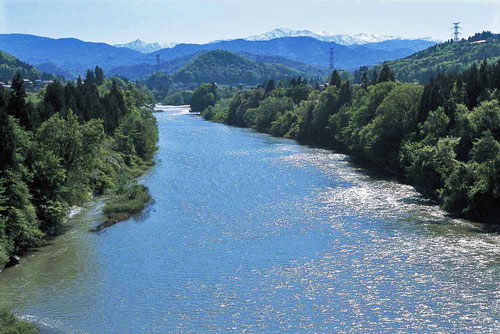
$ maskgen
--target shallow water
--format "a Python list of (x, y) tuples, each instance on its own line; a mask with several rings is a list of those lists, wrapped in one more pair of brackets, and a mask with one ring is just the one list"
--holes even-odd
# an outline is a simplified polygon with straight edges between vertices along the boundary
[(348, 157), (328, 151), (300, 146), (293, 142), (205, 121), (182, 110), (157, 114), (160, 130), (160, 147), (156, 165), (142, 180), (150, 189), (155, 201), (142, 217), (118, 224), (98, 234), (87, 233), (88, 229), (100, 221), (100, 203), (76, 216), (70, 223), (70, 231), (23, 261), (21, 265), (0, 273), (0, 306), (12, 308), (20, 316), (35, 322), (47, 333), (131, 334), (172, 333), (498, 333), (500, 329), (500, 235), (477, 232), (479, 226), (463, 221), (446, 218), (438, 208), (424, 199), (410, 187), (352, 164)]

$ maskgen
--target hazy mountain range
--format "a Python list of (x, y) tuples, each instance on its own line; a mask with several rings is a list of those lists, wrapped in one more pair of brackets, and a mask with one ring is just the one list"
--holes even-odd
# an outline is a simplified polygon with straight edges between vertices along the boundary
[[(86, 42), (72, 38), (55, 39), (25, 34), (0, 34), (0, 49), (28, 63), (39, 67), (42, 71), (75, 79), (80, 74), (85, 75), (87, 69), (100, 65), (109, 74), (120, 75), (135, 79), (144, 77), (157, 70), (173, 73), (185, 65), (198, 53), (216, 50), (231, 51), (257, 61), (283, 65), (314, 76), (328, 72), (330, 49), (334, 50), (335, 67), (352, 71), (364, 65), (371, 66), (385, 61), (403, 58), (434, 45), (434, 42), (423, 39), (410, 40), (404, 39), (392, 39), (371, 43), (364, 43), (371, 38), (365, 38), (363, 44), (344, 45), (333, 41), (326, 41), (307, 36), (299, 36), (272, 38), (281, 34), (306, 34), (307, 31), (297, 32), (286, 30), (275, 30), (273, 35), (200, 44), (178, 44), (149, 53), (147, 52), (163, 46), (137, 41), (118, 47), (103, 43)], [(160, 68), (156, 66), (156, 55), (160, 55)], [(348, 43), (345, 37), (343, 44)]]
[[(334, 42), (341, 45), (347, 46), (358, 45), (362, 45), (370, 43), (376, 43), (391, 40), (404, 40), (404, 38), (395, 36), (385, 35), (381, 35), (361, 33), (353, 35), (341, 34), (335, 34), (331, 32), (325, 31), (317, 33), (309, 30), (295, 30), (287, 28), (278, 28), (269, 32), (244, 38), (240, 38), (247, 41), (266, 41), (279, 38), (290, 37), (310, 37), (321, 41), (330, 42)], [(123, 47), (135, 50), (144, 53), (151, 53), (166, 48), (172, 48), (181, 43), (148, 43), (138, 39), (138, 40), (125, 44), (115, 44), (116, 47)], [(438, 42), (432, 38), (427, 37), (417, 39), (432, 42)], [(209, 43), (209, 44), (218, 43), (224, 41), (231, 41), (236, 39), (230, 39), (226, 40), (217, 40)]]

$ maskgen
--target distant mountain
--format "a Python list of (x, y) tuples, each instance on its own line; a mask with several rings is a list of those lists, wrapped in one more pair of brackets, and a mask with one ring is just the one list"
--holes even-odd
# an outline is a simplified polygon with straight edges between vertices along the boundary
[(65, 71), (76, 74), (85, 74), (87, 69), (92, 68), (98, 65), (104, 69), (108, 69), (119, 66), (139, 64), (144, 62), (144, 54), (136, 51), (125, 48), (117, 48), (104, 43), (93, 43), (71, 38), (55, 39), (23, 34), (0, 34), (0, 49), (5, 51), (22, 60), (36, 66), (40, 64), (45, 64), (50, 63)]
[(271, 64), (258, 62), (228, 51), (217, 50), (200, 54), (171, 76), (174, 82), (193, 83), (198, 83), (215, 82), (221, 84), (230, 84), (235, 85), (240, 83), (248, 85), (255, 85), (272, 78), (277, 79), (288, 77), (306, 76), (305, 73), (295, 70), (280, 64)]
[[(388, 61), (387, 63), (395, 74), (397, 80), (408, 82), (418, 82), (425, 83), (439, 74), (460, 73), (475, 64), (477, 65), (485, 59), (490, 63), (500, 60), (500, 34), (493, 34), (489, 32), (484, 32), (471, 37), (467, 40), (463, 40), (458, 42), (448, 42), (442, 43), (399, 60)], [(371, 77), (374, 70), (380, 71), (382, 65), (378, 65), (368, 70), (369, 77)]]
[(52, 63), (42, 63), (44, 64), (39, 64), (36, 66), (38, 70), (42, 72), (49, 73), (56, 76), (60, 76), (64, 78), (72, 80), (77, 78), (78, 76), (77, 74), (67, 71), (63, 69)]
[(145, 54), (154, 52), (165, 48), (169, 48), (173, 47), (178, 44), (176, 43), (167, 43), (161, 44), (156, 42), (152, 43), (148, 43), (143, 41), (139, 39), (138, 39), (134, 41), (126, 44), (118, 44), (112, 45), (119, 48), (126, 48), (134, 50)]
[(94, 68), (97, 64), (108, 73), (120, 73), (136, 78), (147, 75), (155, 70), (156, 54), (161, 56), (161, 70), (171, 73), (184, 65), (186, 61), (198, 53), (203, 51), (224, 50), (242, 54), (265, 57), (282, 57), (269, 62), (286, 65), (308, 73), (311, 69), (299, 68), (292, 64), (293, 62), (325, 68), (329, 67), (329, 51), (334, 48), (335, 67), (350, 70), (358, 69), (362, 65), (370, 66), (389, 60), (403, 58), (435, 44), (433, 42), (418, 40), (390, 40), (381, 42), (347, 46), (332, 42), (326, 42), (310, 37), (286, 37), (260, 41), (236, 40), (205, 44), (179, 44), (171, 48), (167, 48), (146, 54), (123, 47), (116, 47), (103, 43), (92, 43), (70, 38), (60, 39), (53, 39), (31, 35), (17, 34), (0, 34), (0, 48), (18, 58), (35, 66), (41, 66), (46, 70), (58, 75), (63, 73), (67, 78), (72, 79), (79, 74), (85, 75), (87, 69)]
[(325, 42), (309, 37), (284, 37), (265, 41), (248, 41), (243, 39), (206, 44), (178, 44), (173, 48), (161, 50), (149, 55), (151, 61), (155, 55), (160, 54), (164, 61), (206, 50), (222, 50), (266, 56), (277, 56), (286, 58), (293, 61), (324, 67), (329, 67), (329, 49), (334, 48), (335, 67), (352, 70), (364, 65), (370, 66), (386, 61), (405, 57), (435, 44), (434, 42), (409, 40), (388, 41), (363, 45), (344, 46), (333, 42)]
[(294, 30), (286, 28), (278, 28), (266, 33), (245, 38), (243, 39), (250, 41), (264, 41), (286, 37), (310, 37), (321, 41), (330, 42), (334, 42), (338, 44), (347, 46), (356, 45), (363, 45), (363, 44), (380, 42), (388, 40), (402, 39), (401, 37), (377, 35), (371, 34), (359, 34), (353, 35), (339, 34), (335, 34), (325, 31), (318, 33), (313, 32), (309, 30)]

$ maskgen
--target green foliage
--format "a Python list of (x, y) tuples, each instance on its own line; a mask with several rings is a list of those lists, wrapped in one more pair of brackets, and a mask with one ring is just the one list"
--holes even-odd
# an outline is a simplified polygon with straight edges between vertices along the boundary
[[(281, 81), (273, 91), (266, 92), (260, 87), (250, 90), (239, 91), (229, 100), (209, 108), (203, 113), (204, 119), (222, 121), (228, 124), (253, 128), (272, 135), (293, 138), (305, 143), (329, 147), (337, 147), (357, 155), (385, 170), (405, 178), (420, 191), (430, 197), (439, 201), (446, 210), (466, 216), (498, 223), (500, 216), (500, 96), (500, 81), (497, 77), (500, 72), (500, 63), (490, 64), (483, 62), (479, 68), (472, 67), (459, 75), (440, 76), (430, 81), (425, 87), (415, 84), (395, 82), (387, 65), (369, 85), (366, 76), (364, 85), (351, 86), (348, 81), (342, 81), (337, 73), (333, 72), (330, 87), (320, 92), (295, 79), (286, 86)], [(297, 87), (307, 88), (309, 95), (293, 93)]]
[(149, 110), (139, 109), (134, 109), (125, 116), (122, 121), (115, 134), (117, 145), (117, 151), (124, 154), (125, 158), (128, 163), (139, 163), (152, 164), (154, 156), (157, 150), (158, 133), (156, 119)]
[(215, 122), (219, 122), (222, 123), (226, 121), (227, 117), (227, 110), (229, 109), (229, 105), (231, 101), (231, 99), (222, 99), (214, 106), (210, 106), (205, 109), (202, 114), (202, 117), (207, 120), (211, 120)]
[(5, 311), (0, 311), (0, 334), (38, 334), (39, 332), (34, 325), (27, 322), (18, 320), (15, 316), (10, 313)]
[(103, 210), (104, 214), (110, 219), (113, 219), (119, 216), (125, 215), (129, 216), (141, 212), (151, 199), (148, 188), (143, 185), (134, 184), (122, 188), (121, 191), (108, 200)]
[[(14, 78), (15, 88), (9, 95), (0, 89), (0, 152), (2, 156), (0, 163), (0, 270), (7, 264), (12, 256), (21, 254), (30, 248), (43, 244), (44, 238), (56, 234), (65, 221), (69, 208), (74, 205), (80, 205), (89, 199), (91, 195), (112, 191), (119, 185), (127, 184), (147, 166), (151, 165), (157, 148), (158, 134), (156, 120), (150, 110), (144, 106), (153, 100), (142, 88), (120, 79), (104, 79), (97, 88), (100, 70), (97, 66), (97, 79), (90, 71), (85, 84), (79, 80), (76, 86), (71, 83), (63, 85), (58, 82), (49, 85), (36, 106), (28, 104), (19, 75)], [(37, 120), (26, 126), (24, 108), (28, 108), (29, 120)]]
[(279, 64), (260, 63), (228, 51), (216, 50), (204, 53), (197, 57), (187, 64), (172, 76), (173, 82), (192, 83), (202, 84), (200, 83), (214, 82), (222, 84), (232, 85), (242, 83), (248, 85), (254, 85), (265, 81), (272, 78), (279, 79), (285, 78), (286, 76), (293, 77), (306, 74)]
[[(500, 59), (499, 51), (500, 49), (500, 35), (496, 35), (489, 33), (483, 33), (469, 39), (457, 42), (449, 41), (436, 45), (405, 58), (397, 60), (389, 61), (386, 63), (394, 73), (396, 80), (407, 82), (415, 82), (427, 83), (431, 78), (435, 77), (439, 74), (447, 74), (460, 73), (468, 69), (486, 59), (490, 62), (495, 62)], [(383, 65), (377, 65), (368, 70), (368, 76), (372, 77), (373, 73), (381, 71)], [(359, 70), (361, 74), (367, 70)], [(477, 42), (485, 39), (485, 42)], [(354, 76), (360, 78), (360, 74)]]
[[(9, 81), (18, 73), (22, 78), (27, 79), (34, 81), (42, 78), (42, 74), (35, 68), (27, 63), (23, 62), (16, 58), (0, 50), (0, 81), (5, 82), (5, 83)], [(47, 81), (51, 76), (44, 74)]]
[(214, 106), (217, 98), (217, 86), (213, 83), (211, 84), (203, 84), (197, 87), (193, 94), (191, 102), (191, 110), (194, 112), (199, 112), (199, 113), (203, 112), (206, 108), (210, 106)]

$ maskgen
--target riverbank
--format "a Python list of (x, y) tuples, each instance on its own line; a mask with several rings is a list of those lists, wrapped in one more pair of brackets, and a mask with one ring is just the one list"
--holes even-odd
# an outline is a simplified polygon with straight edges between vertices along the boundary
[(17, 319), (14, 315), (8, 312), (4, 311), (0, 313), (0, 334), (38, 334), (39, 330), (32, 324), (28, 322)]
[(297, 144), (293, 141), (205, 121), (182, 112), (157, 114), (160, 136), (157, 164), (139, 182), (147, 186), (156, 202), (141, 218), (116, 225), (104, 233), (87, 233), (102, 221), (103, 197), (94, 207), (86, 209), (72, 220), (68, 232), (0, 276), (0, 304), (26, 320), (33, 319), (44, 333), (150, 334), (175, 332), (202, 334), (212, 330), (227, 333), (258, 332), (307, 334), (313, 332), (329, 333), (358, 332), (391, 333), (395, 332), (498, 333), (500, 326), (497, 305), (500, 270), (498, 255), (500, 235), (475, 232), (472, 224), (447, 218), (439, 208), (425, 200), (413, 188), (355, 165), (344, 155)]
[[(387, 80), (366, 86), (351, 84), (332, 75), (330, 86), (322, 91), (315, 89), (299, 79), (279, 86), (238, 91), (229, 99), (221, 99), (205, 108), (202, 115), (206, 120), (212, 120), (229, 125), (252, 129), (278, 137), (294, 139), (303, 144), (332, 148), (343, 147), (342, 151), (371, 163), (379, 168), (401, 178), (427, 197), (440, 203), (441, 207), (452, 215), (490, 224), (500, 224), (500, 208), (497, 204), (500, 200), (500, 131), (498, 119), (500, 112), (500, 102), (488, 93), (488, 89), (484, 87), (484, 99), (470, 103), (462, 96), (435, 101), (429, 97), (438, 84), (418, 85)], [(465, 82), (469, 78), (465, 72), (459, 79)], [(441, 80), (457, 81), (455, 76)], [(447, 83), (443, 89), (451, 89)]]

